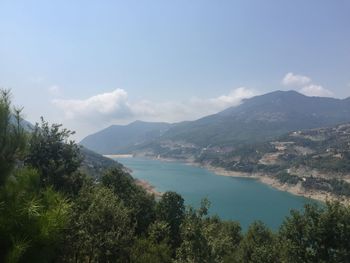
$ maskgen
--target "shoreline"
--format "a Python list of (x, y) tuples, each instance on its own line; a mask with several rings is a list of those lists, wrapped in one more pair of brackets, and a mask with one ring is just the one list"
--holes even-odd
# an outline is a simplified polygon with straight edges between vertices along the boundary
[[(141, 187), (149, 194), (153, 195), (157, 198), (160, 198), (163, 194), (163, 192), (157, 191), (155, 186), (149, 183), (148, 181), (136, 178), (133, 176), (133, 172), (132, 169), (123, 165), (126, 169), (127, 172), (131, 175), (135, 182), (135, 184)], [(117, 158), (131, 158), (135, 157), (131, 154), (111, 154), (109, 155), (103, 155), (104, 157), (109, 158), (114, 160)]]
[(211, 166), (212, 165), (204, 165), (197, 163), (192, 160), (181, 160), (170, 158), (165, 158), (142, 156), (138, 157), (149, 159), (170, 162), (181, 162), (185, 164), (203, 168), (213, 173), (218, 176), (223, 176), (239, 178), (247, 178), (257, 180), (262, 183), (280, 191), (287, 192), (296, 196), (307, 198), (325, 203), (327, 201), (338, 201), (346, 205), (350, 205), (350, 199), (345, 197), (336, 196), (328, 192), (323, 191), (309, 190), (307, 191), (302, 187), (301, 182), (295, 185), (283, 184), (276, 179), (272, 177), (262, 173), (253, 173), (253, 174), (236, 171), (230, 171), (223, 168)]
[(336, 196), (328, 192), (322, 191), (310, 190), (306, 191), (304, 187), (302, 187), (301, 183), (295, 184), (297, 185), (284, 184), (280, 182), (276, 179), (269, 176), (265, 174), (259, 173), (252, 174), (241, 172), (233, 171), (229, 171), (223, 168), (211, 166), (212, 165), (197, 165), (204, 168), (214, 173), (219, 176), (224, 176), (240, 178), (248, 178), (256, 180), (273, 188), (282, 191), (298, 196), (300, 196), (318, 201), (324, 202), (329, 201), (338, 201), (344, 204), (349, 205), (350, 203), (350, 199), (346, 198), (347, 197)]
[(156, 186), (151, 185), (148, 181), (140, 179), (134, 178), (136, 185), (140, 186), (141, 187), (146, 190), (146, 192), (150, 194), (155, 196), (156, 198), (160, 198), (163, 194), (163, 193), (156, 190), (155, 187)]
[[(183, 159), (165, 158), (146, 156), (135, 156), (131, 154), (126, 155), (121, 155), (126, 157), (120, 157), (120, 155), (108, 155), (110, 156), (114, 156), (109, 158), (134, 158), (136, 157), (167, 162), (180, 162), (184, 164), (203, 168), (213, 173), (218, 176), (222, 176), (240, 178), (247, 178), (258, 181), (277, 190), (287, 192), (293, 195), (311, 199), (325, 203), (327, 201), (338, 201), (346, 205), (350, 205), (350, 199), (345, 197), (336, 196), (328, 192), (312, 190), (307, 191), (302, 187), (301, 182), (295, 185), (283, 184), (276, 179), (268, 175), (261, 173), (253, 173), (253, 174), (236, 171), (230, 171), (223, 168), (213, 166), (209, 165), (204, 165), (197, 163), (192, 160), (188, 159)], [(155, 187), (146, 181), (142, 181), (144, 182), (139, 184), (147, 191), (150, 193), (155, 194), (156, 197), (160, 197), (163, 193), (156, 190), (155, 191)]]

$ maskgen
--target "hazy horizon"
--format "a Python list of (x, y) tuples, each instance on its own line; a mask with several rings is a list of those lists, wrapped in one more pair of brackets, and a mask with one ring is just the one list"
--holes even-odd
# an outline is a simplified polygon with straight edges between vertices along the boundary
[(216, 2), (199, 0), (170, 2), (156, 1), (105, 1), (101, 2), (79, 1), (62, 1), (55, 3), (44, 1), (1, 1), (0, 6), (0, 31), (3, 37), (0, 43), (0, 87), (12, 89), (14, 103), (24, 107), (25, 118), (34, 123), (43, 115), (50, 122), (63, 123), (65, 127), (77, 131), (77, 139), (113, 124), (126, 124), (135, 120), (176, 122), (196, 119), (239, 104), (242, 99), (277, 90), (295, 90), (305, 95), (344, 98), (350, 96), (350, 32), (349, 1), (331, 1), (224, 1)]

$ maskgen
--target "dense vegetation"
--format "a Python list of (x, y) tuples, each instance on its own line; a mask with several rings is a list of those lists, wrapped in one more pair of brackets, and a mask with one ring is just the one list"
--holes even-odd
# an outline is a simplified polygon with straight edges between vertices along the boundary
[[(147, 262), (151, 263), (176, 262), (312, 262), (350, 262), (350, 208), (337, 203), (328, 203), (322, 207), (308, 205), (303, 212), (293, 211), (285, 220), (277, 232), (273, 232), (260, 222), (254, 222), (244, 234), (238, 222), (220, 220), (218, 216), (208, 216), (209, 202), (205, 198), (199, 208), (185, 207), (183, 198), (175, 192), (166, 192), (158, 201), (134, 183), (134, 179), (120, 167), (114, 167), (102, 175), (98, 181), (93, 180), (80, 169), (82, 158), (79, 147), (69, 139), (71, 132), (56, 124), (50, 125), (43, 120), (40, 125), (36, 126), (32, 134), (27, 134), (20, 124), (20, 111), (11, 109), (9, 92), (1, 91), (0, 104), (0, 262)], [(13, 113), (17, 121), (13, 121)]]

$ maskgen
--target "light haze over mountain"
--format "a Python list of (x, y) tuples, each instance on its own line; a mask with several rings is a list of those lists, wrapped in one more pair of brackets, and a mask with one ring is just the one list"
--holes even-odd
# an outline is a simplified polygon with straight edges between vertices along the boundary
[(160, 145), (164, 142), (169, 143), (193, 144), (193, 147), (202, 148), (217, 146), (231, 146), (243, 143), (249, 143), (270, 140), (290, 131), (302, 130), (333, 125), (350, 121), (350, 98), (340, 99), (306, 96), (294, 91), (277, 91), (247, 99), (241, 105), (228, 108), (216, 114), (204, 117), (195, 121), (183, 122), (174, 124), (160, 123), (135, 122), (125, 126), (113, 126), (91, 135), (82, 140), (81, 144), (102, 154), (125, 153), (130, 153), (137, 149), (147, 147), (152, 144)]
[(162, 1), (158, 0), (144, 1), (55, 1), (5, 1), (0, 3), (0, 87), (13, 89), (14, 104), (24, 106), (27, 119), (34, 124), (42, 115), (50, 122), (64, 123), (66, 127), (77, 131), (78, 140), (91, 133), (112, 125), (126, 124), (136, 120), (159, 122), (176, 122), (197, 119), (239, 104), (242, 99), (281, 89), (285, 90), (294, 89), (304, 94), (342, 98), (349, 97), (350, 83), (349, 71), (350, 65), (349, 49), (350, 43), (350, 2), (345, 0), (335, 1), (319, 0), (271, 1), (216, 1), (198, 0)]

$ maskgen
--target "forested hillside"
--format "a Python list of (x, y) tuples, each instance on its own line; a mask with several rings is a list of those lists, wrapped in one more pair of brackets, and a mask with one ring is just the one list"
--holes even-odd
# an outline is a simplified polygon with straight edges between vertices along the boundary
[[(93, 177), (81, 169), (82, 161), (82, 154), (78, 145), (69, 139), (72, 132), (55, 123), (51, 125), (43, 120), (29, 135), (21, 125), (20, 111), (13, 112), (8, 91), (1, 91), (0, 100), (0, 262), (139, 262), (158, 263), (175, 262), (299, 262), (350, 262), (350, 208), (338, 203), (328, 203), (321, 207), (315, 206), (306, 206), (303, 212), (294, 211), (286, 218), (278, 231), (272, 232), (261, 222), (254, 222), (246, 232), (242, 232), (239, 223), (232, 221), (225, 221), (216, 216), (209, 216), (208, 211), (210, 202), (204, 198), (199, 208), (185, 207), (183, 198), (175, 192), (167, 192), (157, 199), (135, 184), (134, 180), (122, 167), (114, 167), (98, 176)], [(11, 114), (15, 115), (16, 122), (11, 121)]]

